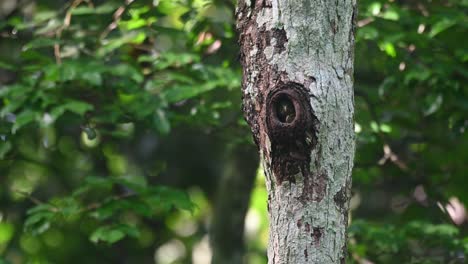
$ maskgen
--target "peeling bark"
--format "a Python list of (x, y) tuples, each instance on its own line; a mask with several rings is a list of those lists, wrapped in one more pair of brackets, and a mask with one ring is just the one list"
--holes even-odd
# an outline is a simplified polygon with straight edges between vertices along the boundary
[(356, 6), (355, 0), (336, 1), (296, 0), (239, 0), (236, 13), (243, 69), (243, 111), (258, 146), (266, 177), (270, 223), (270, 233), (268, 254), (270, 263), (343, 263), (345, 259), (347, 217), (355, 143), (353, 125), (354, 104), (353, 99), (354, 21)]

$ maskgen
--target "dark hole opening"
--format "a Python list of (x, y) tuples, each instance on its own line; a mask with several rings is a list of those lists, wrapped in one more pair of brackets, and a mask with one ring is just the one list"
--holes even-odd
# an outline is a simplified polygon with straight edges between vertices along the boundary
[(293, 103), (289, 97), (285, 95), (280, 95), (278, 99), (276, 100), (275, 107), (276, 116), (280, 122), (285, 123), (290, 123), (294, 120), (296, 115), (296, 111)]

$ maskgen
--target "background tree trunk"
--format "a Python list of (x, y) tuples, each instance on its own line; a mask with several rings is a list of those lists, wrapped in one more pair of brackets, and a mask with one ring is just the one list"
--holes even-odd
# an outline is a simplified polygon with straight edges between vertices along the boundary
[(355, 0), (336, 1), (326, 0), (321, 1), (307, 0), (240, 0), (236, 14), (241, 46), (241, 61), (243, 65), (243, 104), (245, 117), (250, 126), (259, 149), (266, 176), (270, 216), (269, 263), (344, 263), (346, 254), (346, 233), (348, 206), (355, 145), (353, 126), (353, 63), (354, 21), (356, 6)]
[(251, 195), (258, 167), (258, 156), (251, 145), (238, 145), (229, 151), (226, 158), (226, 163), (224, 167), (224, 173), (221, 178), (216, 196), (214, 200), (214, 213), (212, 221), (211, 234), (211, 245), (213, 253), (212, 264), (238, 264), (245, 263), (245, 257), (244, 228), (245, 218), (249, 205)]

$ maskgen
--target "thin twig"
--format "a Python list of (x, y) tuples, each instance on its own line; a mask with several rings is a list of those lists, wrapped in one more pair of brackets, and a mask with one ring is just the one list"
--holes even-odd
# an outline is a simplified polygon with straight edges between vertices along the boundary
[(13, 189), (13, 191), (25, 197), (29, 200), (36, 205), (39, 205), (46, 204), (46, 203), (42, 201), (37, 198), (34, 197), (30, 194), (24, 191), (16, 189)]
[(390, 146), (389, 141), (390, 141), (381, 129), (381, 124), (378, 118), (378, 116), (375, 110), (374, 105), (366, 93), (356, 90), (355, 95), (361, 97), (367, 105), (370, 114), (373, 120), (377, 124), (377, 129), (376, 133), (384, 144), (383, 148), (384, 152), (384, 156), (379, 160), (378, 164), (381, 165), (385, 164), (386, 161), (389, 160), (402, 170), (407, 172), (408, 166), (404, 162), (399, 159), (398, 155), (394, 153)]
[[(88, 1), (84, 0), (74, 0), (68, 9), (67, 9), (63, 23), (63, 25), (56, 30), (55, 34), (57, 39), (61, 39), (62, 31), (70, 26), (71, 22), (72, 14), (73, 9), (74, 9), (80, 5), (83, 1)], [(59, 66), (62, 62), (61, 57), (60, 45), (61, 44), (58, 43), (54, 44), (54, 54), (56, 61), (56, 62)]]
[(100, 35), (100, 40), (101, 40), (105, 39), (110, 32), (116, 28), (117, 28), (118, 23), (121, 19), (121, 18), (124, 13), (126, 9), (134, 0), (126, 0), (124, 5), (120, 6), (114, 13), (113, 16), (113, 20)]
[(82, 213), (87, 212), (101, 208), (107, 204), (114, 201), (117, 201), (133, 197), (137, 196), (137, 194), (135, 193), (125, 193), (127, 194), (118, 195), (111, 197), (111, 199), (101, 202), (92, 203), (80, 210), (79, 213)]

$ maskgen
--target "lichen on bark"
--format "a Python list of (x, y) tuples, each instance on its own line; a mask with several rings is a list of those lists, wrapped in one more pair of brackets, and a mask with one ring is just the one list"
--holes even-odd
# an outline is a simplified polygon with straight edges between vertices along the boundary
[[(347, 215), (354, 149), (353, 114), (353, 61), (355, 0), (336, 1), (326, 0), (319, 1), (313, 0), (239, 0), (236, 13), (243, 70), (243, 110), (259, 150), (266, 176), (270, 222), (269, 263), (339, 263), (345, 258)], [(274, 111), (285, 111), (278, 114)]]

